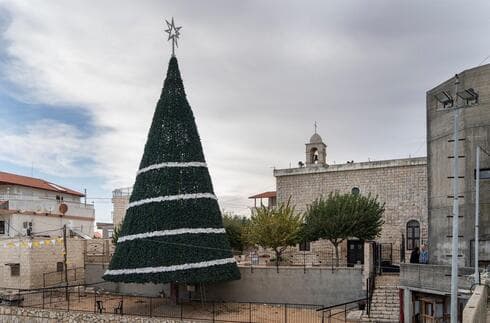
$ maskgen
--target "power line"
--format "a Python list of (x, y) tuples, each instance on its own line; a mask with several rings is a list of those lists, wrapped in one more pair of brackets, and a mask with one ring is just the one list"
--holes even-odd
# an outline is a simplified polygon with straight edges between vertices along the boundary
[(486, 60), (490, 58), (490, 55), (489, 55), (481, 61), (478, 65), (479, 66), (481, 66)]

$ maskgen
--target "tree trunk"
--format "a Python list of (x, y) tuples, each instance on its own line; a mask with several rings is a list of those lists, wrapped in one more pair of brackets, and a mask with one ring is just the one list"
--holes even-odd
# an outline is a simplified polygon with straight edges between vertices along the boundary
[(279, 262), (280, 252), (276, 249), (274, 249), (276, 257), (276, 269), (279, 274)]
[(336, 267), (339, 267), (339, 256), (338, 243), (334, 243), (335, 251), (336, 259), (335, 264), (336, 262)]

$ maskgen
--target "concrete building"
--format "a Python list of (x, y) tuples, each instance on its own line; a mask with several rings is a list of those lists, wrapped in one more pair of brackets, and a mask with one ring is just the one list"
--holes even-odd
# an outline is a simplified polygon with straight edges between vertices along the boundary
[[(389, 258), (392, 264), (400, 264), (400, 255), (409, 254), (414, 247), (418, 246), (427, 239), (427, 167), (426, 158), (413, 158), (340, 164), (332, 165), (327, 164), (327, 151), (326, 146), (319, 134), (315, 133), (306, 145), (305, 163), (300, 163), (298, 168), (278, 169), (274, 170), (277, 190), (277, 203), (282, 203), (290, 199), (292, 205), (300, 212), (306, 211), (308, 205), (321, 196), (326, 196), (331, 192), (337, 191), (343, 193), (349, 192), (375, 195), (381, 203), (385, 203), (384, 224), (379, 242), (384, 243), (386, 247), (384, 257)], [(297, 251), (306, 251), (305, 255), (300, 254), (296, 257), (300, 261), (307, 256), (310, 262), (322, 262), (314, 258), (321, 258), (328, 259), (328, 254), (333, 254), (331, 243), (324, 241), (317, 241), (308, 246), (297, 246)], [(352, 264), (364, 261), (363, 243), (354, 238), (344, 243), (341, 249), (342, 262)]]
[(58, 236), (63, 225), (67, 225), (73, 233), (92, 237), (94, 232), (95, 209), (93, 205), (84, 203), (80, 200), (84, 194), (41, 179), (18, 175), (4, 172), (0, 172), (0, 239), (40, 235), (45, 236)]
[[(472, 266), (474, 258), (475, 210), (475, 184), (476, 146), (479, 145), (488, 151), (490, 147), (490, 64), (467, 70), (459, 74), (459, 91), (472, 88), (478, 95), (478, 100), (466, 102), (455, 93), (455, 78), (451, 78), (427, 92), (427, 134), (428, 156), (428, 183), (429, 187), (428, 196), (430, 241), (430, 262), (441, 264), (450, 264), (452, 256), (451, 248), (452, 232), (452, 214), (453, 194), (452, 189), (453, 167), (453, 113), (450, 107), (455, 106), (466, 106), (460, 110), (460, 117), (458, 138), (459, 142), (459, 171), (457, 175), (460, 189), (459, 198), (460, 209), (459, 242), (460, 247), (458, 255), (461, 266)], [(482, 180), (480, 186), (480, 248), (480, 260), (482, 264), (490, 265), (490, 196), (490, 181)], [(448, 94), (454, 99), (446, 109), (438, 100), (436, 96), (443, 92)], [(490, 156), (482, 152), (481, 157), (481, 168), (486, 169), (490, 168)]]
[(113, 206), (113, 220), (114, 228), (119, 227), (123, 221), (129, 203), (129, 199), (132, 191), (132, 187), (127, 187), (125, 188), (120, 188), (116, 189), (112, 192), (113, 194), (112, 200)]
[(101, 233), (101, 237), (99, 238), (108, 239), (109, 239), (113, 237), (114, 231), (114, 224), (112, 223), (97, 222), (96, 224), (97, 230), (102, 231)]
[[(458, 94), (455, 90), (455, 76), (427, 92), (427, 99), (428, 190), (429, 248), (429, 264), (405, 264), (401, 267), (400, 286), (404, 291), (402, 303), (405, 322), (410, 322), (417, 317), (422, 321), (448, 320), (450, 311), (451, 269), (451, 261), (453, 256), (457, 256), (459, 261), (458, 294), (459, 321), (465, 305), (471, 294), (470, 288), (473, 283), (474, 263), (475, 217), (475, 174), (476, 164), (475, 151), (477, 145), (488, 151), (490, 147), (490, 65), (484, 65), (464, 71), (458, 75), (459, 81)], [(490, 181), (481, 179), (480, 184), (480, 231), (479, 266), (484, 267), (490, 265)], [(453, 190), (453, 179), (455, 175), (459, 183), (459, 249), (456, 255), (452, 254)], [(459, 169), (457, 174), (453, 174), (453, 111), (453, 107), (461, 107), (458, 127)], [(482, 152), (480, 160), (482, 170), (488, 170), (490, 166), (490, 156)]]
[(94, 235), (94, 205), (82, 203), (81, 199), (84, 194), (41, 179), (0, 172), (0, 288), (26, 289), (37, 288), (62, 284), (64, 280), (64, 255), (63, 226), (67, 225), (67, 270), (69, 283), (84, 283), (84, 267), (85, 241)]

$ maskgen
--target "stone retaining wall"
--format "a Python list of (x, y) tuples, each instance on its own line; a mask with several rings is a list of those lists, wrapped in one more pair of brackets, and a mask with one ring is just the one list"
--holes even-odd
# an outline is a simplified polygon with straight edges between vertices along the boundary
[(171, 319), (142, 317), (138, 316), (126, 316), (107, 314), (97, 314), (85, 312), (74, 312), (58, 311), (27, 308), (23, 308), (0, 306), (0, 322), (27, 323), (47, 323), (70, 322), (112, 323), (116, 322), (139, 323), (180, 323), (192, 323), (195, 321), (183, 321)]
[(475, 289), (471, 297), (465, 307), (463, 313), (463, 323), (485, 323), (487, 316), (487, 307), (488, 287), (484, 285), (478, 285)]

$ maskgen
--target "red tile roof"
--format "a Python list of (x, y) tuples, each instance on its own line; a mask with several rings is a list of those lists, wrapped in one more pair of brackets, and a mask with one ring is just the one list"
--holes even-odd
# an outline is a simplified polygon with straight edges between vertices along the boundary
[(249, 197), (249, 199), (264, 198), (272, 198), (277, 196), (276, 191), (267, 191), (269, 192), (265, 192), (254, 195)]
[(84, 194), (47, 181), (40, 179), (8, 173), (0, 171), (0, 185), (5, 184), (18, 185), (26, 187), (30, 187), (35, 188), (61, 193), (78, 196), (82, 197)]

